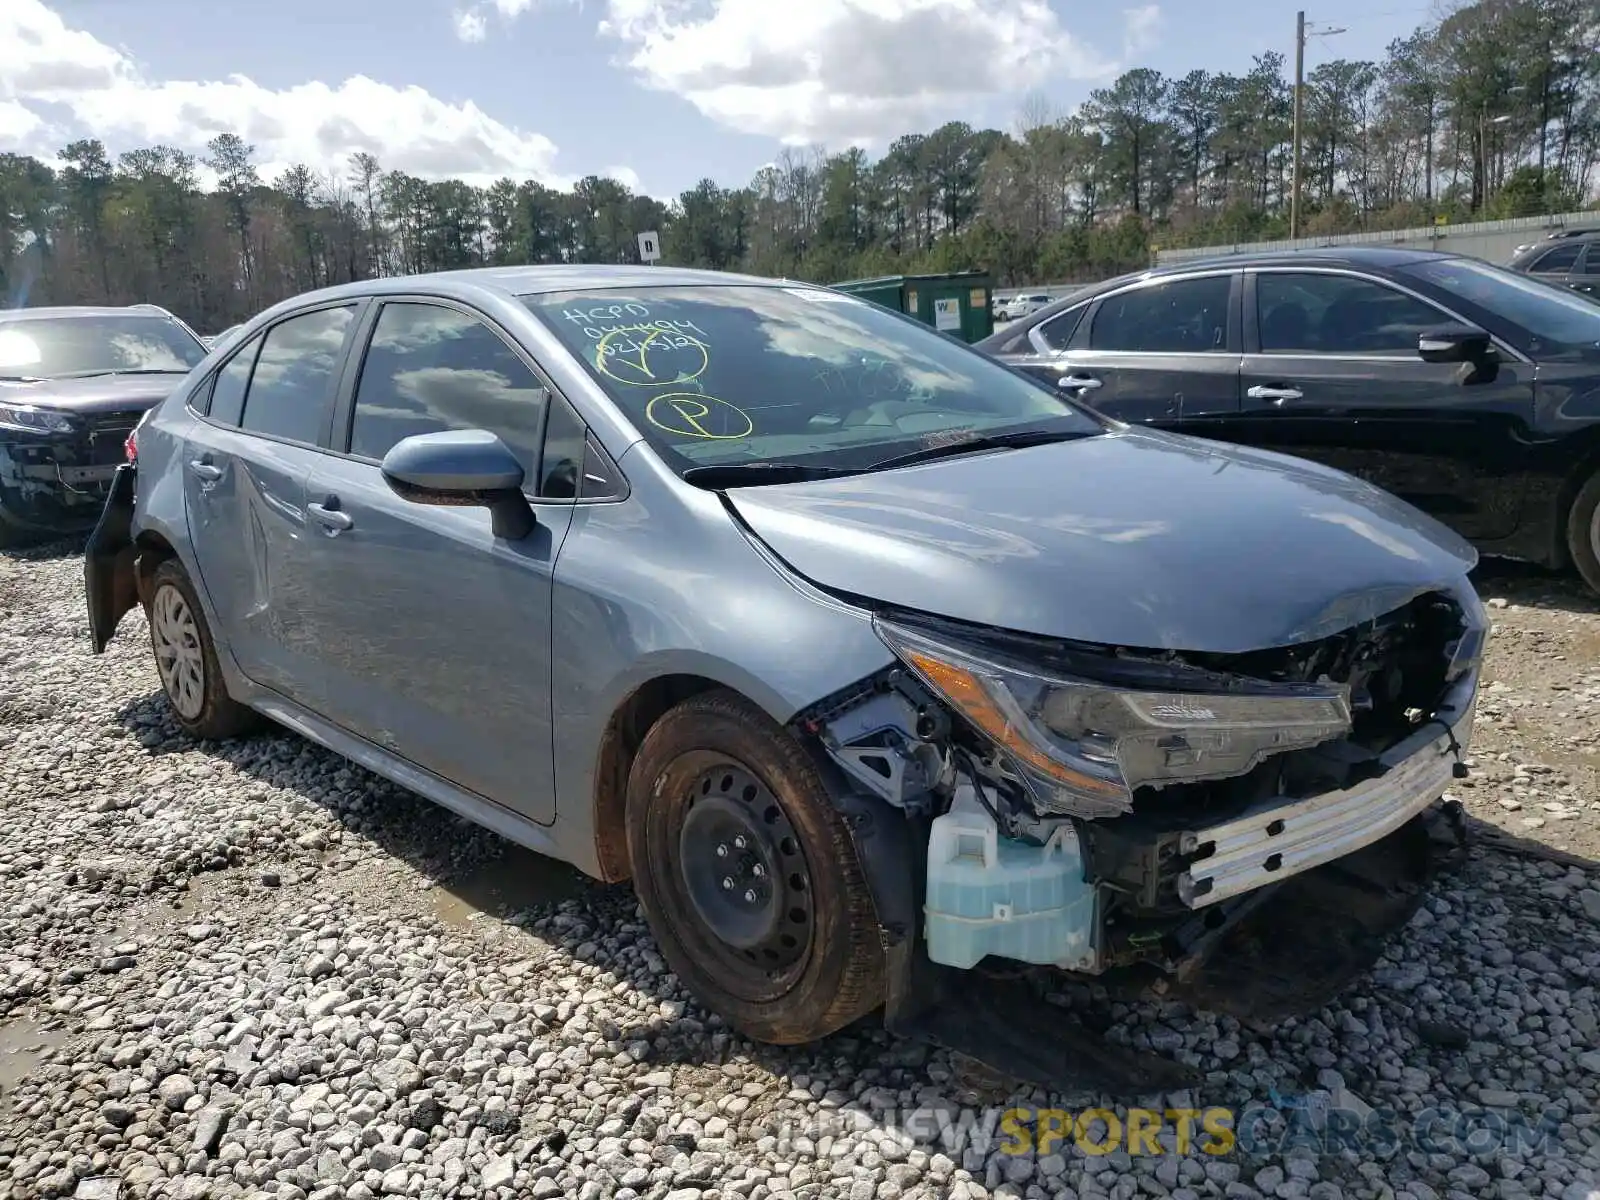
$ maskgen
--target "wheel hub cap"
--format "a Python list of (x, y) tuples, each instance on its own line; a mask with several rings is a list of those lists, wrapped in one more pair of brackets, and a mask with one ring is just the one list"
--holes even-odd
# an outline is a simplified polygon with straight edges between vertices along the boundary
[(169, 585), (160, 588), (153, 599), (151, 617), (152, 641), (157, 668), (170, 703), (181, 716), (189, 720), (196, 718), (205, 706), (204, 673), (198, 626), (190, 607), (181, 592)]

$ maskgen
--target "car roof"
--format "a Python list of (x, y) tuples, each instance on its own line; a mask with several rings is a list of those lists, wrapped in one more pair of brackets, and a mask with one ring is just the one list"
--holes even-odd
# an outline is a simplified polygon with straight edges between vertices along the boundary
[(700, 269), (618, 264), (555, 264), (474, 268), (363, 280), (296, 295), (285, 305), (428, 290), (486, 290), (517, 297), (575, 290), (701, 285), (782, 286), (821, 286), (802, 281)]
[[(1394, 246), (1362, 246), (1358, 245), (1261, 251), (1242, 251), (1188, 259), (1121, 275), (1099, 283), (1087, 285), (1026, 316), (1027, 328), (1041, 324), (1062, 312), (1134, 282), (1180, 276), (1198, 271), (1268, 266), (1314, 265), (1328, 267), (1362, 267), (1380, 269), (1393, 269), (1417, 262), (1460, 258), (1453, 254)], [(1023, 326), (1009, 325), (975, 344), (984, 348), (1015, 335)]]
[(171, 312), (154, 305), (140, 304), (128, 306), (46, 306), (0, 310), (0, 321), (38, 319), (85, 318), (128, 315), (148, 315), (173, 319)]
[(1600, 240), (1600, 228), (1583, 228), (1553, 232), (1533, 242), (1520, 245), (1516, 250), (1513, 261), (1518, 262), (1531, 258), (1540, 257), (1544, 254), (1571, 245), (1580, 245)]

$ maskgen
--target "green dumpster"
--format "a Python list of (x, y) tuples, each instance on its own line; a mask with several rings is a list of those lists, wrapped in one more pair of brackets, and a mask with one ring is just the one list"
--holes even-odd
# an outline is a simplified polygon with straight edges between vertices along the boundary
[(918, 319), (969, 343), (978, 341), (993, 333), (990, 276), (983, 272), (891, 276), (834, 283), (832, 287)]

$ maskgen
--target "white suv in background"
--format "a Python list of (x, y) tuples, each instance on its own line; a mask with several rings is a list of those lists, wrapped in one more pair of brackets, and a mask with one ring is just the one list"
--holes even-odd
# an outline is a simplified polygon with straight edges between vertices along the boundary
[(1053, 297), (1043, 294), (1031, 294), (1014, 296), (1000, 301), (996, 307), (995, 318), (1002, 320), (1014, 320), (1029, 315), (1051, 303)]

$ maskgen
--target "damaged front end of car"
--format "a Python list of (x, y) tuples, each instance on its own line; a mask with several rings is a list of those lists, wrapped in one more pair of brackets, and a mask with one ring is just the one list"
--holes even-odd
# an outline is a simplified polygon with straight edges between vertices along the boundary
[(87, 412), (56, 409), (46, 405), (0, 402), (0, 524), (17, 536), (43, 537), (89, 531), (104, 506), (112, 478), (125, 456), (125, 443), (143, 411)]
[(1318, 641), (1242, 654), (1131, 651), (1010, 634), (910, 613), (879, 612), (874, 624), (899, 664), (798, 715), (793, 725), (832, 762), (878, 905), (890, 973), (888, 1027), (963, 1052), (1011, 1075), (1050, 1085), (1138, 1091), (1178, 1086), (1189, 1074), (1177, 1064), (1111, 1044), (1041, 999), (1026, 974), (1056, 970), (1123, 995), (1180, 999), (1247, 1020), (1268, 1021), (1316, 1009), (1368, 968), (1421, 901), (1429, 877), (1463, 851), (1459, 807), (1440, 799), (1452, 778), (1463, 776), (1488, 621), (1465, 580)]

